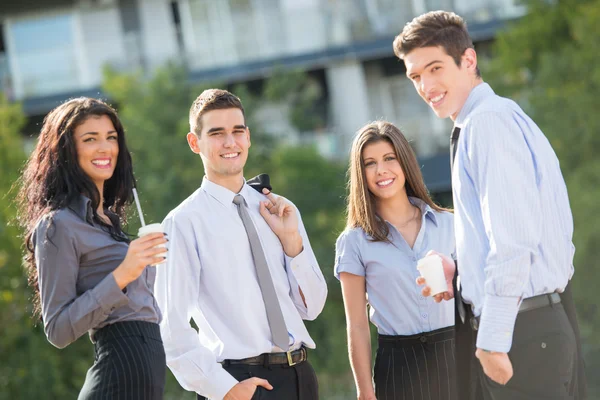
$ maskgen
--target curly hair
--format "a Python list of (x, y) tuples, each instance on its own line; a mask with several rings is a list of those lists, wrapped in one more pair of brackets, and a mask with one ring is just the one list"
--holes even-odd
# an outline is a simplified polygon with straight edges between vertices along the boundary
[[(119, 241), (129, 241), (128, 237), (122, 233), (121, 221), (125, 222), (125, 207), (132, 202), (132, 189), (135, 183), (132, 168), (131, 156), (126, 146), (124, 130), (115, 110), (103, 101), (91, 98), (81, 97), (67, 101), (49, 112), (45, 118), (36, 146), (28, 160), (18, 183), (20, 188), (17, 198), (18, 214), (18, 222), (24, 232), (25, 263), (29, 284), (34, 289), (33, 306), (34, 317), (40, 315), (40, 300), (37, 268), (36, 268), (32, 238), (36, 226), (41, 217), (48, 213), (67, 207), (71, 202), (81, 195), (87, 196), (91, 201), (93, 220)], [(119, 149), (115, 170), (111, 178), (105, 182), (102, 196), (93, 182), (80, 167), (73, 135), (75, 128), (94, 116), (108, 116), (118, 134), (117, 138)], [(107, 214), (112, 224), (107, 224), (98, 216), (97, 211), (102, 197), (103, 207), (111, 211)]]

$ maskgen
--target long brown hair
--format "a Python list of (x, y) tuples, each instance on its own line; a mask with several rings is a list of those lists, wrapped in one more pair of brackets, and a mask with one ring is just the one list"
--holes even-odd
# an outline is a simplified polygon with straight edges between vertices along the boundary
[(352, 145), (348, 173), (349, 177), (348, 186), (349, 193), (347, 200), (347, 228), (361, 228), (375, 241), (388, 241), (389, 228), (383, 219), (378, 216), (376, 210), (376, 197), (369, 191), (366, 179), (365, 168), (362, 158), (363, 151), (366, 146), (381, 141), (386, 141), (393, 147), (405, 177), (405, 188), (408, 196), (419, 198), (436, 211), (450, 211), (435, 204), (431, 198), (425, 185), (415, 154), (406, 138), (397, 127), (386, 121), (376, 121), (366, 125), (357, 132)]
[[(34, 249), (32, 238), (36, 224), (44, 214), (67, 207), (71, 202), (82, 194), (91, 199), (91, 205), (94, 221), (103, 227), (115, 240), (129, 242), (128, 237), (121, 231), (121, 221), (125, 222), (125, 209), (132, 199), (132, 189), (134, 184), (131, 157), (125, 142), (125, 132), (116, 112), (111, 106), (100, 100), (84, 97), (80, 97), (65, 102), (48, 113), (45, 119), (35, 148), (28, 160), (19, 182), (20, 190), (17, 199), (19, 224), (24, 231), (25, 259), (25, 268), (28, 274), (29, 282), (34, 291), (33, 304), (34, 318), (40, 315), (40, 304), (37, 269), (35, 264)], [(101, 197), (97, 187), (81, 168), (77, 160), (77, 152), (73, 135), (75, 128), (91, 117), (104, 115), (109, 117), (117, 133), (119, 152), (114, 173), (104, 184), (103, 207), (113, 212), (107, 214), (112, 224), (107, 224), (96, 214)]]

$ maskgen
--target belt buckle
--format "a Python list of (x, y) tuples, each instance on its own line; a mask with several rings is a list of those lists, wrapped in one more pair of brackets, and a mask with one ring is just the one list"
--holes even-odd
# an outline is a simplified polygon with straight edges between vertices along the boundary
[(293, 350), (290, 350), (286, 352), (288, 363), (289, 366), (292, 366), (298, 364), (298, 362), (293, 362), (292, 355)]

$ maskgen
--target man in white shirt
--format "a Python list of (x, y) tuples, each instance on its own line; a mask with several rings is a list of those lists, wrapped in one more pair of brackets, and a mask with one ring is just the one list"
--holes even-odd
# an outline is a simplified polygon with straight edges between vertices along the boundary
[[(303, 319), (314, 320), (320, 313), (326, 300), (327, 286), (309, 242), (299, 212), (291, 202), (264, 189), (262, 194), (250, 187), (242, 175), (251, 142), (243, 107), (238, 97), (224, 90), (210, 89), (203, 92), (194, 102), (190, 110), (190, 131), (186, 137), (191, 150), (202, 158), (205, 174), (201, 187), (170, 213), (162, 223), (168, 236), (170, 257), (166, 265), (157, 268), (155, 295), (164, 317), (160, 325), (169, 367), (184, 389), (198, 392), (198, 399), (248, 400), (253, 399), (318, 399), (317, 379), (313, 369), (307, 361), (306, 348), (316, 347), (303, 323)], [(200, 329), (197, 333), (190, 325), (190, 317)]]

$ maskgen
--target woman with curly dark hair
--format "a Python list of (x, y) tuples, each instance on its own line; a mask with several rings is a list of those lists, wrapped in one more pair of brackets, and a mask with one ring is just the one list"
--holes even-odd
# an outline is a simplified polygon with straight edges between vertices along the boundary
[(154, 247), (168, 241), (162, 233), (150, 234), (132, 241), (122, 229), (126, 205), (130, 204), (134, 181), (130, 154), (126, 146), (124, 130), (115, 110), (104, 102), (89, 98), (77, 98), (64, 103), (50, 112), (46, 117), (35, 149), (29, 159), (21, 179), (19, 222), (25, 231), (26, 263), (30, 283), (34, 290), (34, 313), (42, 318), (47, 339), (58, 348), (64, 348), (87, 332), (95, 346), (95, 362), (88, 372), (78, 399), (162, 399), (166, 369), (164, 352), (158, 324), (162, 316), (152, 294), (156, 268), (150, 266), (163, 262), (165, 248)]

